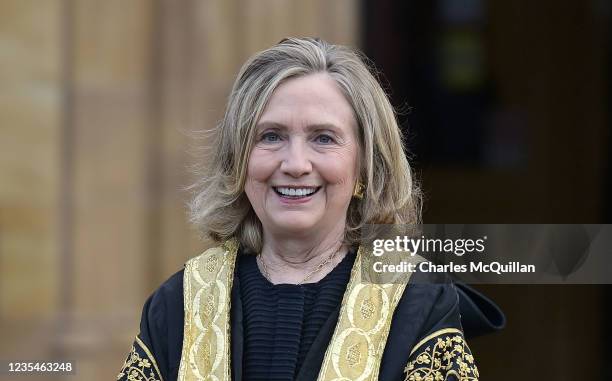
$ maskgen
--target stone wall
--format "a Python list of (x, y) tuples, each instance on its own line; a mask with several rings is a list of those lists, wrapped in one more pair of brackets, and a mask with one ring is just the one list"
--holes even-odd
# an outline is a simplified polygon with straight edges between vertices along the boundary
[(166, 278), (180, 269), (183, 262), (206, 247), (186, 221), (184, 205), (189, 195), (181, 189), (193, 181), (186, 167), (192, 163), (190, 133), (213, 126), (222, 115), (228, 91), (240, 66), (247, 57), (289, 35), (310, 35), (353, 46), (358, 45), (359, 9), (357, 1), (221, 0), (202, 1), (138, 0), (4, 0), (0, 5), (0, 218), (0, 358), (18, 360), (70, 359), (76, 363), (78, 379), (109, 380), (117, 373), (137, 331), (141, 308), (147, 296)]

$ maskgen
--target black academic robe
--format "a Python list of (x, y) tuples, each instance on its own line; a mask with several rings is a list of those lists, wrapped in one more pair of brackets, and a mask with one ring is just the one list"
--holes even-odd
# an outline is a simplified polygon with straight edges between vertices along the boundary
[[(491, 332), (504, 326), (504, 316), (494, 303), (468, 286), (446, 282), (440, 283), (427, 282), (427, 274), (415, 274), (404, 291), (394, 313), (380, 366), (379, 381), (424, 380), (429, 376), (434, 380), (477, 380), (478, 374), (474, 360), (464, 338)], [(181, 358), (184, 319), (183, 286), (183, 269), (172, 276), (154, 292), (144, 306), (138, 335), (117, 380), (175, 381), (177, 377)], [(231, 378), (237, 381), (242, 380), (243, 327), (239, 278), (235, 270), (231, 294)], [(295, 380), (302, 381), (316, 381), (327, 348), (334, 332), (340, 309), (339, 305), (323, 326), (308, 353)]]

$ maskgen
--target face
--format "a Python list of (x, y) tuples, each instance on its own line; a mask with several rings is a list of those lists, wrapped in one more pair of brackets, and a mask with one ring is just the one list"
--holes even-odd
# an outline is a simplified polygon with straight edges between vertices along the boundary
[(256, 126), (256, 139), (249, 159), (245, 189), (248, 198), (263, 226), (264, 234), (309, 236), (313, 234), (344, 230), (346, 214), (358, 175), (359, 145), (357, 135), (357, 125), (352, 108), (333, 79), (324, 72), (287, 80), (277, 87), (273, 93)]

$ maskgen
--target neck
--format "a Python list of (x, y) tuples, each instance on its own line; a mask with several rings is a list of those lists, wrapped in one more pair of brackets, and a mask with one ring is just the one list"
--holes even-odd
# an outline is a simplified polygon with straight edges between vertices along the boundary
[[(275, 284), (285, 283), (292, 284), (300, 283), (311, 273), (313, 274), (307, 279), (306, 283), (319, 281), (333, 269), (344, 257), (348, 249), (343, 243), (344, 233), (344, 223), (327, 232), (300, 237), (291, 236), (291, 237), (275, 235), (264, 230), (264, 243), (261, 255), (267, 269), (269, 280)], [(328, 259), (333, 255), (333, 259), (317, 270), (320, 264)], [(260, 270), (264, 270), (260, 263)], [(313, 269), (317, 272), (312, 273)]]

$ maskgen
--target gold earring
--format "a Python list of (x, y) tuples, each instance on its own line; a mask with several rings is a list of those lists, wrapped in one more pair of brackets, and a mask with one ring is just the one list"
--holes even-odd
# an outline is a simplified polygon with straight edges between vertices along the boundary
[(354, 197), (361, 200), (364, 196), (364, 194), (363, 192), (365, 187), (363, 183), (360, 181), (358, 181), (355, 185), (353, 196)]

